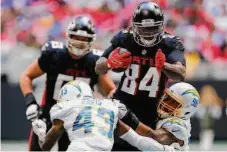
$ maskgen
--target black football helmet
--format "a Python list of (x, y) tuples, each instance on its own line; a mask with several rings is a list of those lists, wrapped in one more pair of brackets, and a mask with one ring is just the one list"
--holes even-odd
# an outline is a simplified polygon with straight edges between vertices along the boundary
[(95, 39), (96, 37), (95, 29), (93, 24), (90, 18), (86, 16), (80, 16), (72, 20), (68, 26), (67, 37), (68, 39), (67, 46), (70, 52), (77, 56), (83, 56), (89, 52), (90, 51), (90, 47), (92, 43)]
[(163, 27), (164, 17), (162, 12), (160, 8), (156, 3), (150, 2), (142, 2), (142, 3), (138, 5), (134, 11), (132, 19), (133, 26), (132, 27), (133, 31), (133, 35), (135, 40), (138, 44), (143, 46), (148, 47), (158, 44), (160, 42), (162, 38), (161, 34), (163, 33)]

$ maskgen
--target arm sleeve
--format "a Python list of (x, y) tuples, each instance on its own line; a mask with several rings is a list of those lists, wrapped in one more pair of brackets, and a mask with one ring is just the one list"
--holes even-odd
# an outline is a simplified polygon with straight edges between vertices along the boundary
[(184, 47), (179, 37), (175, 37), (173, 38), (172, 38), (171, 42), (172, 44), (170, 48), (172, 48), (172, 52), (167, 56), (167, 62), (173, 64), (171, 63), (180, 62), (184, 65), (186, 65), (185, 61), (184, 52)]
[(174, 151), (174, 148), (166, 145), (163, 145), (154, 140), (154, 139), (138, 135), (135, 131), (130, 128), (130, 130), (126, 133), (119, 138), (121, 138), (126, 141), (130, 144), (136, 147), (140, 150), (145, 151)]
[(180, 62), (184, 65), (186, 65), (185, 57), (184, 56), (184, 52), (177, 50), (176, 50), (172, 52), (167, 56), (167, 62), (172, 64), (178, 62)]
[(51, 47), (49, 42), (48, 42), (44, 44), (41, 49), (41, 55), (38, 59), (38, 63), (41, 69), (45, 72), (49, 71), (51, 62), (52, 55), (53, 51), (51, 51), (51, 50), (50, 46)]

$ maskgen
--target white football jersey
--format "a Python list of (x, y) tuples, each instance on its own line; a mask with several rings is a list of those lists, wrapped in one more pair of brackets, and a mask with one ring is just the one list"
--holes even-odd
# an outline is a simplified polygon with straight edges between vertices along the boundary
[(172, 146), (177, 150), (189, 150), (189, 145), (191, 134), (191, 127), (190, 118), (189, 120), (185, 120), (178, 118), (174, 117), (172, 118), (168, 118), (161, 120), (157, 123), (157, 129), (162, 128), (163, 128), (172, 133), (176, 138), (184, 141), (184, 145), (182, 146), (181, 146), (177, 143), (173, 143)]
[(105, 99), (101, 100), (97, 99), (94, 99), (90, 97), (83, 97), (82, 99), (62, 102), (55, 104), (50, 111), (51, 121), (55, 119), (61, 119), (64, 123), (64, 127), (68, 134), (71, 143), (68, 148), (68, 151), (82, 151), (87, 150), (106, 151), (110, 151), (112, 148), (114, 140), (113, 133), (117, 123), (118, 119), (118, 108), (112, 100)]

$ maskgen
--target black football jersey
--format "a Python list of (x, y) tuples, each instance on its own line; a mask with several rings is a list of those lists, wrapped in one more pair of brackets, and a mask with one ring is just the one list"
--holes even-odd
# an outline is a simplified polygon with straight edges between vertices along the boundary
[(112, 45), (104, 52), (103, 56), (107, 58), (112, 51), (117, 47), (124, 48), (131, 52), (132, 58), (132, 63), (128, 69), (124, 73), (121, 79), (120, 83), (114, 97), (124, 102), (138, 117), (141, 121), (154, 128), (155, 123), (154, 122), (157, 115), (156, 108), (157, 102), (161, 95), (162, 95), (168, 81), (168, 77), (162, 72), (158, 72), (155, 66), (155, 55), (158, 49), (161, 49), (166, 56), (166, 62), (171, 63), (180, 62), (185, 65), (184, 51), (184, 47), (179, 38), (166, 33), (162, 34), (163, 38), (159, 44), (151, 47), (145, 47), (141, 46), (134, 41), (133, 33), (129, 31), (121, 31), (113, 37), (111, 41)]
[(55, 41), (51, 41), (46, 43), (42, 46), (42, 51), (41, 55), (38, 60), (38, 63), (41, 69), (47, 74), (46, 79), (46, 86), (42, 103), (45, 107), (49, 107), (48, 108), (47, 112), (56, 102), (60, 89), (63, 85), (69, 81), (73, 80), (78, 79), (82, 80), (88, 83), (93, 89), (93, 86), (97, 83), (97, 79), (98, 75), (96, 74), (94, 70), (96, 61), (100, 57), (98, 54), (97, 50), (92, 51), (90, 52), (80, 59), (77, 60), (72, 58), (69, 53), (66, 47), (62, 42)]

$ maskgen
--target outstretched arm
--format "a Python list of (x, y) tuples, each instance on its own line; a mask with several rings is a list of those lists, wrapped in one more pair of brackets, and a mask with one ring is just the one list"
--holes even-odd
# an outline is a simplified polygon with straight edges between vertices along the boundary
[(63, 121), (57, 119), (55, 120), (54, 120), (52, 128), (49, 130), (47, 134), (46, 133), (46, 124), (41, 120), (35, 120), (32, 124), (34, 132), (38, 135), (39, 139), (39, 144), (42, 150), (47, 151), (48, 151), (53, 147), (56, 142), (61, 136), (64, 130), (63, 123)]
[(143, 136), (142, 136), (138, 134), (132, 129), (121, 121), (119, 121), (118, 126), (117, 132), (120, 137), (121, 138), (126, 141), (130, 144), (136, 147), (140, 150), (145, 151), (153, 151), (151, 150), (160, 151), (174, 151), (174, 148), (167, 145), (163, 145), (159, 143), (155, 140), (152, 138), (147, 137)]
[(154, 130), (151, 128), (140, 122), (136, 130), (137, 133), (143, 136), (149, 137), (152, 138), (162, 144), (166, 145), (170, 145), (175, 142), (181, 144), (179, 145), (183, 145), (183, 141), (179, 140), (171, 133), (165, 129), (163, 128), (161, 128)]
[[(129, 126), (139, 134), (143, 136), (149, 137), (154, 139), (160, 143), (162, 144), (169, 145), (175, 142), (180, 143), (178, 144), (183, 145), (183, 141), (177, 139), (173, 134), (166, 130), (167, 129), (162, 128), (155, 130), (147, 126), (141, 122), (139, 122), (139, 121), (135, 114), (129, 109), (126, 110), (126, 108), (124, 104), (120, 104), (118, 105), (119, 113), (120, 113), (119, 117), (120, 119), (121, 117), (121, 121)], [(123, 116), (120, 117), (120, 116), (121, 115)], [(126, 111), (128, 112), (123, 112)]]

